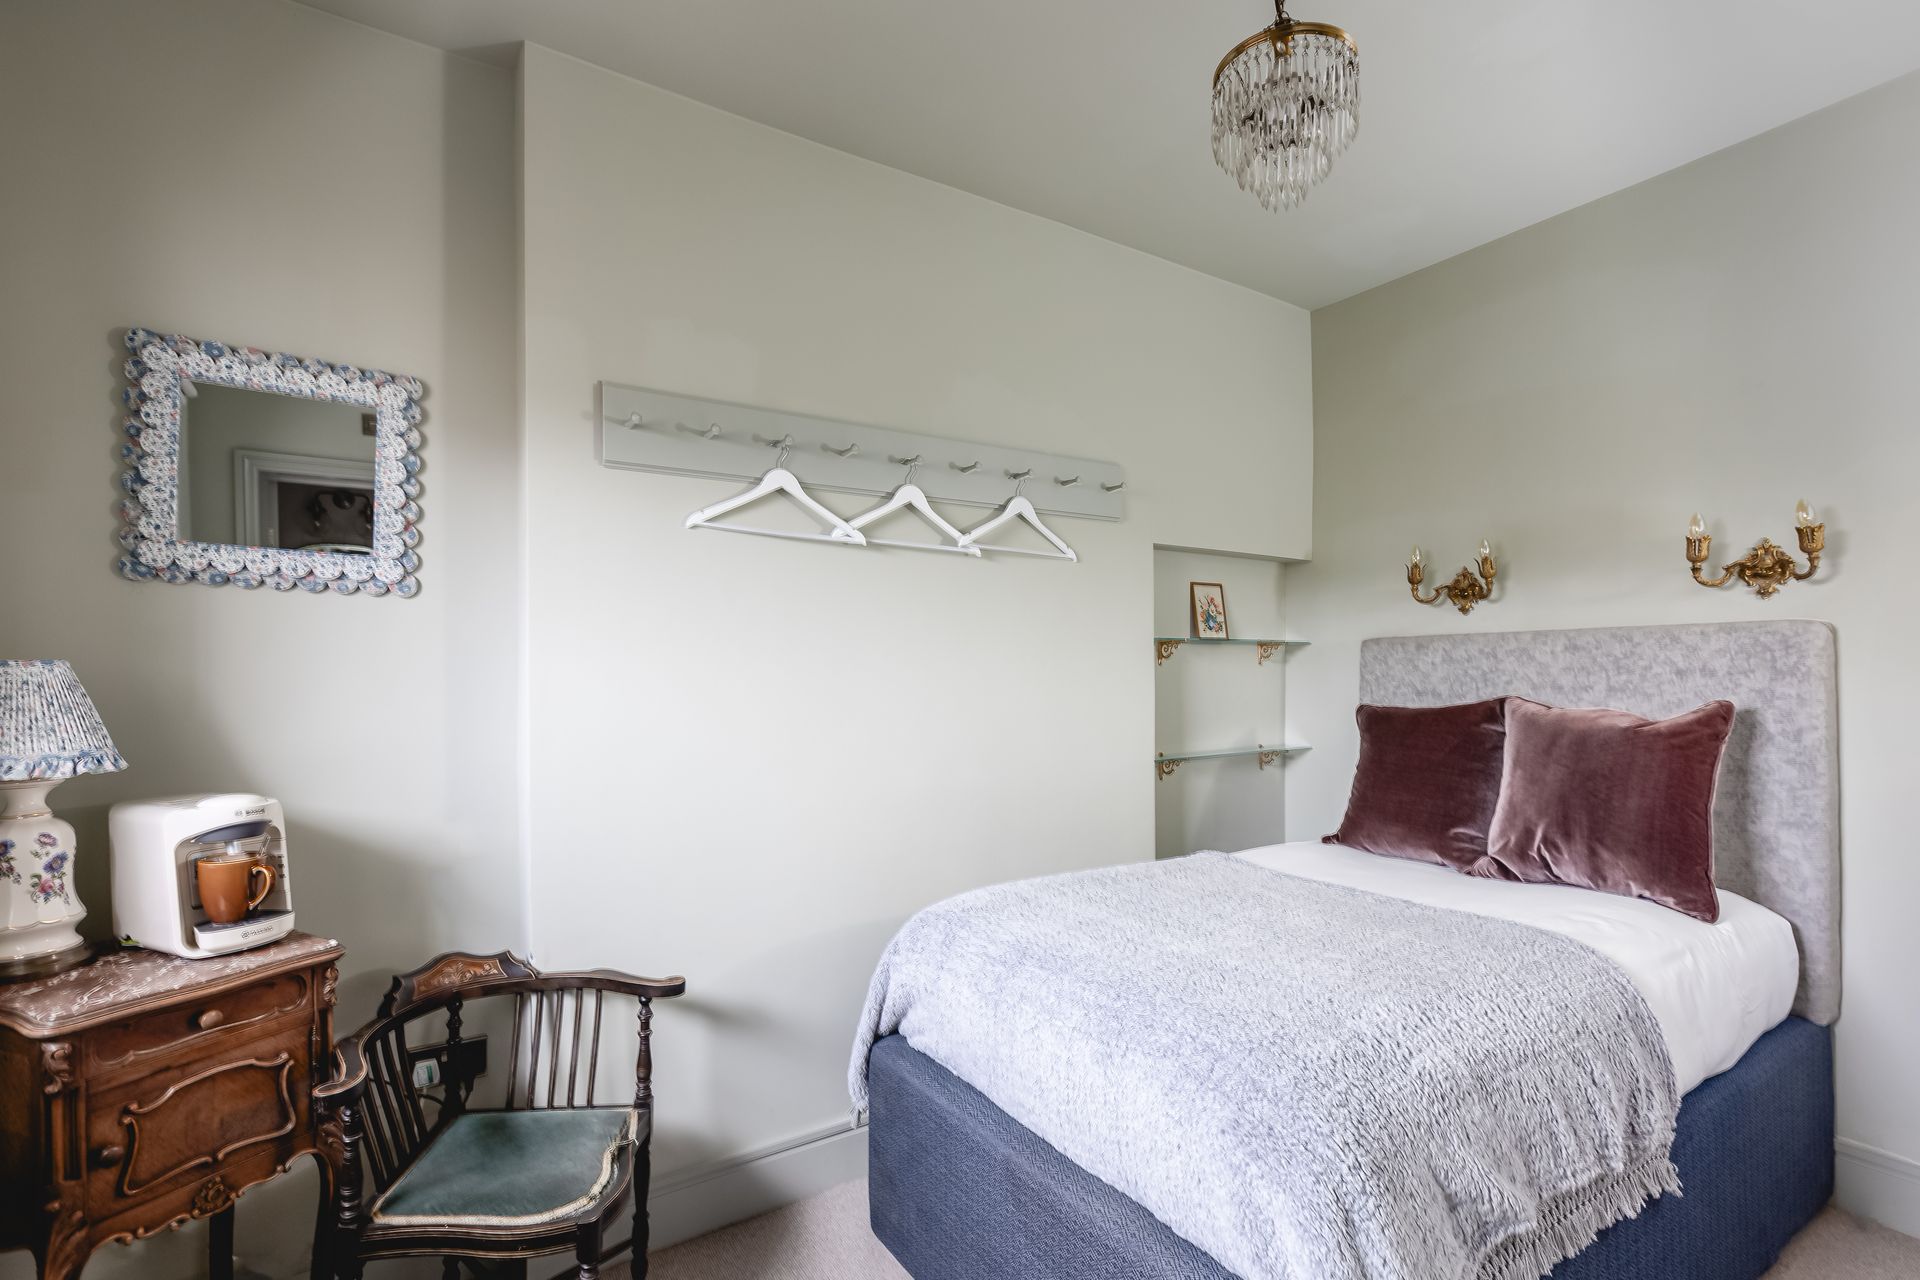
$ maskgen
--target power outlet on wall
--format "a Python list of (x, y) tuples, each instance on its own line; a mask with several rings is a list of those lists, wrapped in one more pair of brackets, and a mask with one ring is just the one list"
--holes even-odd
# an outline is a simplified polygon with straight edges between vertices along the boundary
[[(464, 1075), (470, 1080), (483, 1076), (487, 1068), (487, 1037), (482, 1035), (461, 1040), (455, 1047), (442, 1042), (410, 1047), (408, 1051), (414, 1088), (421, 1089), (442, 1085), (450, 1076)], [(458, 1063), (451, 1060), (455, 1053), (458, 1057)]]

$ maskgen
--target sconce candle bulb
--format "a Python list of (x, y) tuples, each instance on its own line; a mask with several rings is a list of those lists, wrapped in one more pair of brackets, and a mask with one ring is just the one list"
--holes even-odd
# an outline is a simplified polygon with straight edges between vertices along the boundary
[(1710, 556), (1712, 537), (1706, 534), (1704, 522), (1698, 514), (1693, 517), (1686, 543), (1686, 551), (1693, 579), (1706, 587), (1722, 587), (1737, 577), (1764, 599), (1770, 598), (1789, 581), (1806, 581), (1817, 573), (1824, 548), (1824, 526), (1804, 500), (1796, 504), (1795, 531), (1800, 551), (1808, 558), (1805, 571), (1799, 570), (1791, 555), (1765, 537), (1742, 559), (1723, 565), (1719, 577), (1708, 579), (1701, 570)]

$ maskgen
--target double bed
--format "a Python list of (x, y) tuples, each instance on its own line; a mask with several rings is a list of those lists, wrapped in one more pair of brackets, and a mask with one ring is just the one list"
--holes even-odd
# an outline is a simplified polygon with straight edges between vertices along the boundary
[[(1703, 923), (1649, 902), (1565, 886), (1493, 882), (1328, 845), (1282, 845), (1075, 881), (1070, 899), (1038, 882), (991, 891), (968, 920), (933, 910), (918, 928), (919, 968), (889, 952), (854, 1065), (855, 1091), (869, 1105), (872, 1226), (917, 1280), (1136, 1280), (1354, 1276), (1443, 1280), (1550, 1275), (1557, 1280), (1755, 1280), (1832, 1193), (1833, 1121), (1830, 1026), (1838, 1011), (1834, 635), (1821, 623), (1784, 622), (1374, 640), (1362, 646), (1360, 700), (1388, 706), (1446, 706), (1506, 695), (1666, 718), (1716, 698), (1736, 704), (1713, 811), (1718, 923)], [(1556, 1165), (1515, 1151), (1545, 1128), (1561, 1147), (1591, 1145), (1600, 1176), (1576, 1189), (1539, 1184)], [(1332, 992), (1387, 1012), (1338, 1025), (1352, 1043), (1316, 1043), (1298, 1008)], [(1393, 1089), (1432, 1078), (1467, 1096), (1410, 1104)], [(1543, 1206), (1575, 1191), (1610, 1206), (1557, 1220)], [(1514, 1078), (1481, 1094), (1458, 1083), (1510, 1059)], [(1375, 1096), (1345, 1105), (1372, 1054), (1379, 1062)], [(1328, 1182), (1353, 1176), (1359, 1188), (1295, 1212)], [(1127, 938), (1127, 912), (1165, 916), (1158, 931)], [(1470, 1131), (1480, 1145), (1455, 1169), (1449, 1141)], [(1044, 919), (1025, 932), (1004, 923), (1025, 910)], [(1400, 1204), (1424, 1195), (1437, 1202), (1416, 1214)], [(1459, 1241), (1434, 1225), (1471, 1227)]]

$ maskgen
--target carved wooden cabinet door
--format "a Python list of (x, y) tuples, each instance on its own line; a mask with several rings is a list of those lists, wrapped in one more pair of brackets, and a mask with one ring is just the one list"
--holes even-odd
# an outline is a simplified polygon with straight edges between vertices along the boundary
[(0, 988), (0, 1216), (0, 1247), (33, 1249), (45, 1280), (72, 1280), (99, 1245), (135, 1240), (228, 1210), (246, 1189), (283, 1171), (303, 1155), (318, 1154), (310, 1093), (331, 1056), (333, 1003), (341, 949), (333, 942), (297, 933), (269, 947), (199, 962), (130, 949), (52, 978)]

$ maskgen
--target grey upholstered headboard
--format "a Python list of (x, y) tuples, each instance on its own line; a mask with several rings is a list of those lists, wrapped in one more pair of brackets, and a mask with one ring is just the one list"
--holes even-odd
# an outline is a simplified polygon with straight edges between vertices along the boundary
[(1793, 1011), (1818, 1023), (1831, 1023), (1839, 1014), (1839, 841), (1835, 638), (1831, 626), (1810, 620), (1383, 638), (1363, 642), (1360, 663), (1360, 700), (1383, 705), (1448, 705), (1512, 693), (1560, 706), (1605, 706), (1661, 719), (1721, 697), (1735, 703), (1738, 712), (1723, 762), (1716, 809), (1716, 882), (1765, 906), (1792, 922), (1801, 951), (1801, 984)]

